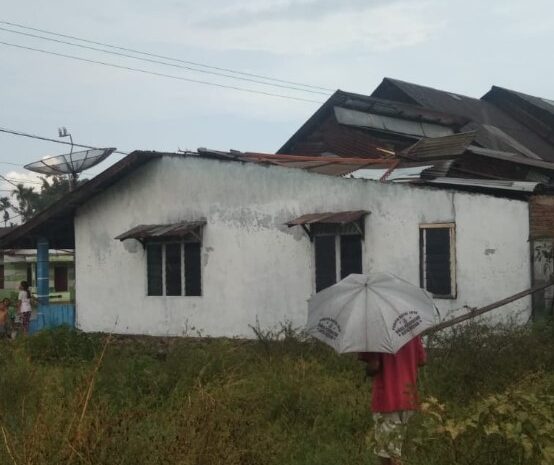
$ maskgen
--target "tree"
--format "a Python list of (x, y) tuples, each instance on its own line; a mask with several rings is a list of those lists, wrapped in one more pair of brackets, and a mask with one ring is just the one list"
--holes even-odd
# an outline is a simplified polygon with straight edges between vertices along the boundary
[(23, 223), (31, 219), (37, 211), (37, 201), (40, 195), (31, 187), (26, 187), (20, 182), (10, 194), (17, 200), (17, 205), (12, 204), (11, 207), (16, 213), (16, 214), (21, 216)]
[(61, 198), (71, 190), (71, 186), (70, 182), (66, 177), (60, 176), (53, 176), (49, 177), (41, 177), (42, 184), (39, 197), (36, 199), (35, 204), (36, 211), (38, 212), (43, 210)]
[(11, 203), (9, 198), (7, 197), (0, 197), (0, 212), (4, 211), (3, 216), (4, 226), (6, 227), (10, 217), (8, 210), (11, 208)]
[[(34, 215), (47, 208), (71, 191), (71, 186), (70, 182), (65, 176), (49, 176), (47, 177), (41, 177), (42, 185), (39, 192), (35, 191), (34, 188), (25, 187), (24, 184), (18, 184), (11, 194), (17, 201), (17, 205), (8, 201), (11, 207), (17, 214), (21, 216), (23, 222), (30, 220)], [(78, 181), (78, 186), (88, 180), (85, 179)]]

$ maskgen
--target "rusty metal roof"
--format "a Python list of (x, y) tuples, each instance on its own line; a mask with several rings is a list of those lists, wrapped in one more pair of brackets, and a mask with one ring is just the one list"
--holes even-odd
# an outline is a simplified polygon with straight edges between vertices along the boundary
[(447, 136), (430, 138), (423, 138), (405, 150), (400, 154), (406, 157), (420, 161), (435, 160), (442, 160), (456, 157), (463, 154), (474, 140), (476, 132), (472, 131)]
[[(204, 157), (272, 165), (283, 167), (300, 169), (311, 172), (335, 176), (342, 176), (366, 167), (378, 167), (387, 168), (391, 166), (396, 162), (391, 153), (386, 154), (389, 158), (348, 158), (333, 156), (312, 156), (292, 155), (259, 153), (247, 152), (245, 153), (236, 151), (226, 152), (215, 151), (203, 148), (198, 148), (198, 155)], [(381, 155), (385, 155), (382, 151)]]
[(316, 223), (333, 224), (339, 224), (343, 225), (357, 221), (370, 212), (363, 210), (359, 210), (357, 211), (331, 212), (306, 214), (290, 221), (286, 223), (289, 227), (297, 225), (307, 225)]
[(196, 232), (206, 224), (206, 220), (200, 220), (198, 221), (181, 222), (172, 224), (138, 225), (114, 238), (118, 240), (135, 239), (139, 240), (152, 239), (181, 239), (192, 233)]

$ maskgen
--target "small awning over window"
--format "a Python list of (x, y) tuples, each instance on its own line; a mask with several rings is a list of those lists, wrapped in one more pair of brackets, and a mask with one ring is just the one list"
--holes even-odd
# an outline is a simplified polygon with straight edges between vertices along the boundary
[(183, 239), (190, 236), (200, 241), (202, 227), (206, 224), (205, 220), (184, 222), (171, 224), (139, 225), (117, 236), (115, 239), (119, 240), (134, 239), (144, 242), (148, 240), (166, 240)]
[(355, 211), (332, 212), (320, 213), (314, 213), (301, 216), (286, 223), (290, 227), (300, 225), (307, 233), (311, 240), (313, 239), (313, 231), (312, 226), (320, 224), (329, 225), (343, 226), (351, 224), (355, 226), (358, 232), (363, 236), (363, 223), (361, 219), (370, 212), (363, 210), (359, 210)]
[(328, 213), (317, 213), (307, 214), (285, 223), (290, 227), (297, 225), (306, 225), (316, 223), (335, 224), (339, 224), (343, 225), (357, 221), (370, 212), (367, 211), (361, 210), (357, 211), (349, 211)]

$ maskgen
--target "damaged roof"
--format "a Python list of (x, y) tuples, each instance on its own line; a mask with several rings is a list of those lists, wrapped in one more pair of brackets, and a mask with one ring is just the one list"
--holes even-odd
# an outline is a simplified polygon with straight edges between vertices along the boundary
[[(440, 111), (469, 119), (468, 123), (462, 127), (460, 131), (477, 131), (476, 139), (477, 144), (490, 149), (512, 152), (516, 151), (524, 155), (554, 162), (554, 146), (538, 134), (533, 123), (525, 125), (506, 110), (505, 106), (498, 104), (503, 99), (499, 95), (499, 88), (495, 88), (481, 99), (474, 98), (446, 91), (440, 90), (395, 79), (385, 78), (372, 94), (372, 97), (391, 100), (407, 104), (417, 105), (427, 109)], [(548, 109), (551, 101), (532, 97), (526, 100), (538, 99), (542, 102), (541, 106)], [(510, 92), (522, 98), (520, 93)], [(551, 122), (550, 130), (554, 129)]]

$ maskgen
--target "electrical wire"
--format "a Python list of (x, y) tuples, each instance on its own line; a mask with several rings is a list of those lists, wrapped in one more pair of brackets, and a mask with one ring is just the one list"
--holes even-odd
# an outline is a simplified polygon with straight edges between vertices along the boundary
[[(70, 142), (63, 141), (46, 137), (14, 130), (6, 128), (0, 127), (0, 132), (2, 132), (13, 135), (31, 138), (39, 140), (51, 142), (66, 145), (71, 145)], [(42, 185), (42, 183), (37, 181), (20, 180), (15, 178), (10, 178), (0, 175), (0, 179), (1, 178), (8, 182), (15, 187), (18, 185), (14, 183), (16, 182), (29, 183), (34, 184), (38, 184)], [(97, 147), (86, 145), (81, 144), (73, 143), (74, 146), (83, 148), (96, 149)], [(0, 163), (23, 167), (24, 165), (12, 162), (0, 162)], [(117, 151), (112, 152), (123, 155), (127, 155), (130, 153), (116, 150)], [(98, 174), (88, 173), (92, 176), (96, 176)]]
[(245, 76), (297, 86), (313, 89), (321, 90), (334, 93), (334, 89), (287, 80), (280, 79), (253, 73), (244, 72), (222, 67), (208, 65), (200, 63), (162, 55), (130, 48), (123, 47), (107, 43), (94, 41), (71, 35), (63, 34), (37, 28), (31, 27), (16, 23), (0, 20), (0, 24), (3, 24), (18, 28), (47, 34), (59, 37), (63, 37), (69, 39), (77, 40), (81, 42), (102, 46), (131, 53), (178, 62), (185, 64), (219, 71), (223, 71)]
[(235, 76), (219, 72), (213, 71), (196, 69), (191, 67), (173, 63), (169, 63), (164, 61), (146, 58), (138, 57), (124, 53), (112, 51), (80, 44), (71, 43), (66, 41), (24, 32), (11, 30), (6, 28), (0, 27), (0, 31), (4, 31), (25, 36), (67, 45), (100, 52), (132, 59), (177, 68), (184, 69), (188, 71), (196, 72), (223, 77), (233, 79), (250, 82), (258, 84), (314, 94), (329, 96), (329, 92), (308, 89), (304, 89), (287, 85), (265, 82), (251, 78)]
[[(74, 143), (69, 142), (32, 134), (6, 128), (0, 126), (0, 132), (8, 133), (9, 134), (31, 138), (61, 144), (68, 145), (72, 145), (76, 147), (92, 149), (97, 149), (98, 147), (93, 146)], [(112, 153), (116, 153), (124, 155), (128, 155), (130, 153), (116, 150)], [(5, 162), (3, 163), (16, 164), (9, 162)]]
[(95, 60), (60, 53), (32, 47), (25, 46), (7, 42), (0, 41), (1, 45), (27, 50), (74, 60), (84, 62), (98, 64), (114, 68), (137, 72), (142, 74), (158, 76), (187, 82), (205, 85), (249, 93), (286, 99), (304, 102), (321, 104), (324, 102), (304, 98), (274, 93), (235, 86), (216, 83), (208, 81), (187, 78), (180, 76), (146, 70), (141, 68), (138, 68)]

